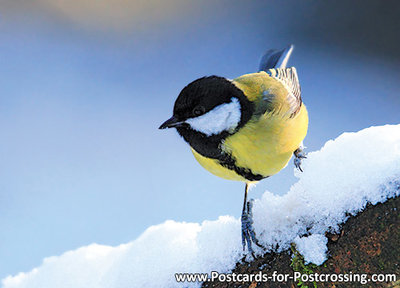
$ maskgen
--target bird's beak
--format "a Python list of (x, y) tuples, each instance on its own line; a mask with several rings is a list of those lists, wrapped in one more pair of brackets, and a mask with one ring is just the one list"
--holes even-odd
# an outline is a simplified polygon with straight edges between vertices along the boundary
[(163, 123), (159, 128), (159, 129), (163, 129), (177, 127), (183, 126), (181, 125), (185, 123), (184, 121), (178, 121), (173, 115), (172, 117)]

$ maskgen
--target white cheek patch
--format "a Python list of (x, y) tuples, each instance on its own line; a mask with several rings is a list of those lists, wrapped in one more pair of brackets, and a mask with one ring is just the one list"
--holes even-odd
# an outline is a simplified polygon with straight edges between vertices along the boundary
[(220, 133), (223, 131), (228, 131), (236, 128), (240, 121), (241, 115), (241, 109), (240, 104), (238, 99), (233, 97), (230, 103), (223, 104), (216, 107), (212, 110), (200, 116), (194, 118), (190, 118), (185, 121), (187, 123), (195, 130), (203, 133), (209, 136)]

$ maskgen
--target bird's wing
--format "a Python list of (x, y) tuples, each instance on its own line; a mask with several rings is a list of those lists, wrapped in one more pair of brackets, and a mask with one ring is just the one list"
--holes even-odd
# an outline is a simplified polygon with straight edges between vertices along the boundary
[(271, 49), (266, 52), (261, 59), (259, 67), (259, 71), (266, 71), (266, 73), (269, 69), (276, 68), (286, 68), (287, 63), (290, 57), (294, 47), (294, 45), (289, 45), (288, 47), (282, 50)]
[(299, 110), (301, 106), (302, 102), (301, 95), (301, 90), (295, 66), (290, 68), (281, 68), (269, 69), (267, 72), (268, 75), (273, 78), (280, 82), (286, 89), (288, 91), (287, 98), (285, 99), (291, 113), (291, 115), (295, 115)]
[[(292, 53), (294, 46), (291, 45), (281, 50), (272, 49), (267, 51), (262, 58), (260, 62), (259, 70), (267, 72), (267, 74), (282, 84), (288, 92), (287, 98), (278, 100), (279, 103), (285, 102), (288, 107), (291, 115), (295, 115), (300, 108), (302, 103), (300, 86), (296, 70), (294, 67), (290, 68), (286, 68), (287, 63)], [(257, 106), (256, 113), (257, 115), (261, 115), (267, 111), (275, 110), (276, 95), (272, 94), (268, 94), (266, 89), (263, 93), (262, 99)]]

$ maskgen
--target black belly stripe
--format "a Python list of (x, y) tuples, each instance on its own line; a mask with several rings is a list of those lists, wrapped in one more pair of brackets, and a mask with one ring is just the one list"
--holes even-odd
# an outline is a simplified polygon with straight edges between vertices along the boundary
[(235, 161), (230, 154), (224, 153), (224, 156), (221, 158), (219, 160), (220, 165), (226, 168), (234, 171), (239, 175), (250, 181), (259, 181), (265, 178), (270, 177), (268, 176), (264, 176), (260, 174), (254, 174), (249, 168), (245, 168), (237, 166)]

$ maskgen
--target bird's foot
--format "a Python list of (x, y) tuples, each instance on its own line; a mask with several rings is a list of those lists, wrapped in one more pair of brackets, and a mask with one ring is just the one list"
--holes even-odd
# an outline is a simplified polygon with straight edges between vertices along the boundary
[(296, 168), (303, 172), (302, 168), (301, 167), (302, 159), (308, 158), (306, 156), (306, 154), (302, 148), (299, 148), (295, 150), (293, 154), (294, 154), (295, 158), (294, 159), (294, 164)]
[(261, 248), (265, 248), (258, 242), (253, 226), (253, 214), (252, 216), (253, 199), (252, 199), (246, 203), (246, 209), (243, 211), (241, 219), (242, 231), (242, 239), (243, 251), (245, 251), (246, 243), (248, 247), (248, 250), (252, 255), (255, 258), (254, 252), (252, 248), (252, 242)]

